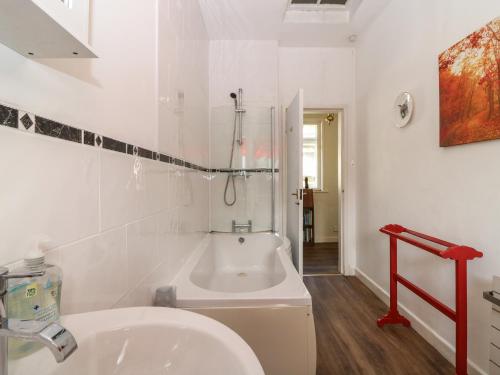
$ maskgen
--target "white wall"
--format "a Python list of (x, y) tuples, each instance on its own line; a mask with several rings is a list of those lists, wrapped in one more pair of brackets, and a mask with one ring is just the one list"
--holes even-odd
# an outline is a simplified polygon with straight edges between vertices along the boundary
[(280, 104), (287, 106), (291, 103), (299, 88), (304, 88), (304, 108), (329, 108), (343, 106), (352, 106), (354, 99), (354, 48), (307, 48), (279, 47), (279, 80)]
[(280, 104), (284, 109), (289, 105), (299, 89), (303, 87), (305, 108), (344, 109), (343, 120), (342, 141), (343, 145), (342, 156), (344, 160), (343, 177), (345, 215), (344, 236), (345, 260), (345, 273), (350, 274), (354, 272), (356, 249), (355, 227), (356, 223), (356, 206), (355, 197), (356, 175), (355, 171), (356, 159), (356, 123), (354, 77), (355, 63), (356, 56), (353, 48), (314, 48), (280, 47), (279, 52), (279, 78)]
[[(208, 230), (209, 187), (206, 173), (173, 165), (0, 126), (0, 168), (2, 179), (0, 194), (0, 264), (21, 259), (33, 244), (41, 240), (46, 242), (48, 260), (62, 267), (64, 275), (62, 306), (63, 314), (115, 307), (150, 304), (154, 286), (168, 283)], [(208, 155), (208, 43), (197, 0), (163, 2), (158, 14), (155, 1), (121, 1), (117, 3), (94, 0), (92, 30), (94, 46), (100, 56), (99, 60), (61, 60), (42, 63), (26, 59), (0, 45), (0, 102), (55, 120), (157, 151), (158, 137), (170, 132), (181, 134), (183, 139), (161, 144), (161, 151), (207, 167)], [(158, 115), (157, 97), (159, 92), (169, 94), (183, 92), (185, 97), (183, 109), (184, 122), (174, 123), (164, 116), (172, 112), (169, 106)], [(160, 52), (160, 85), (156, 85), (156, 39)], [(158, 15), (161, 26), (157, 39), (156, 20)], [(188, 75), (176, 80), (165, 72), (177, 75)], [(158, 117), (161, 121), (158, 135)]]
[(157, 143), (156, 64), (156, 0), (148, 0), (139, 2), (131, 0), (112, 2), (105, 0), (94, 0), (91, 9), (90, 42), (99, 59), (91, 59), (29, 60), (0, 44), (0, 101), (10, 103), (45, 117), (86, 129), (144, 147), (156, 149)]
[[(499, 272), (500, 264), (498, 218), (500, 199), (500, 181), (494, 161), (500, 158), (500, 144), (496, 141), (439, 149), (438, 54), (500, 14), (500, 3), (495, 0), (441, 0), (409, 1), (396, 0), (391, 2), (372, 26), (361, 35), (357, 52), (357, 99), (359, 134), (358, 188), (358, 268), (387, 292), (389, 285), (388, 239), (376, 231), (387, 223), (396, 223), (461, 244), (469, 245), (484, 251), (484, 258), (469, 263), (469, 358), (486, 372), (488, 367), (490, 303), (483, 301), (481, 293), (491, 287), (491, 277)], [(418, 250), (402, 248), (399, 265), (401, 273), (454, 308), (454, 270), (452, 264)], [(400, 288), (400, 301), (447, 343), (454, 343), (453, 323), (404, 288)], [(413, 123), (407, 128), (399, 129), (394, 126), (391, 111), (395, 98), (402, 91), (409, 91), (415, 96), (416, 112)], [(445, 353), (447, 348), (426, 332), (428, 337)]]

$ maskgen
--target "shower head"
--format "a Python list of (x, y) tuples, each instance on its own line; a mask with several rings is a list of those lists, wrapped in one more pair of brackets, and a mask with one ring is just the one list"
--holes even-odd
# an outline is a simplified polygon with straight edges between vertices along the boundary
[(238, 104), (237, 94), (233, 92), (233, 93), (230, 94), (230, 97), (234, 100), (235, 104), (235, 108), (236, 106), (237, 108)]

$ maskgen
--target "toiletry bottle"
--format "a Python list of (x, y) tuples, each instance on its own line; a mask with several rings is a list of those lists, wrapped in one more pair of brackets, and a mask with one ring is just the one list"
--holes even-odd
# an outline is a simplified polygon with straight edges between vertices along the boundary
[[(40, 249), (35, 249), (27, 254), (24, 260), (24, 270), (33, 271), (45, 271), (45, 275), (40, 277), (20, 279), (13, 279), (9, 281), (7, 293), (7, 315), (9, 319), (34, 320), (52, 322), (59, 320), (62, 279), (62, 273), (59, 267), (45, 263), (45, 257), (43, 253)], [(42, 348), (41, 344), (15, 339), (9, 339), (9, 346), (8, 351), (10, 359), (18, 359), (30, 354)]]

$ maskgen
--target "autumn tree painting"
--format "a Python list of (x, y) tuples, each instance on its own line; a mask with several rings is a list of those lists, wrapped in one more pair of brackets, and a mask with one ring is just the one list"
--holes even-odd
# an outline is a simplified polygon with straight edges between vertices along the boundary
[(439, 58), (440, 84), (440, 146), (451, 146), (500, 138), (500, 17), (478, 30), (441, 54)]

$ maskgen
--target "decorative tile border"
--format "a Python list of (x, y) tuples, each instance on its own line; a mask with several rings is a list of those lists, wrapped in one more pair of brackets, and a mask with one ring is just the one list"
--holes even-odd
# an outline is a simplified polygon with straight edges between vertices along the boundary
[[(272, 173), (274, 169), (270, 168), (265, 168), (245, 169), (230, 169), (224, 168), (222, 169), (210, 169), (210, 172), (217, 173), (228, 173), (232, 174), (243, 173)], [(275, 173), (279, 173), (279, 169), (275, 167), (274, 171)]]
[(18, 127), (18, 111), (14, 109), (0, 105), (0, 125), (16, 128)]
[(41, 117), (35, 116), (35, 133), (46, 135), (57, 138), (78, 143), (82, 143), (82, 130), (69, 126), (50, 120)]
[(70, 126), (10, 107), (0, 104), (0, 127), (4, 126), (55, 138), (62, 140), (73, 142), (105, 149), (148, 159), (176, 165), (199, 171), (209, 172), (209, 169), (171, 156), (130, 144), (108, 137), (99, 135), (95, 133)]
[[(211, 169), (197, 165), (181, 159), (154, 151), (143, 148), (85, 130), (80, 129), (51, 120), (42, 117), (0, 104), (0, 127), (4, 126), (59, 139), (105, 149), (157, 161), (184, 167), (190, 169), (212, 173), (229, 173), (233, 174), (244, 173), (272, 173), (272, 168), (242, 169), (219, 169), (215, 168)], [(279, 169), (273, 170), (278, 173)]]

